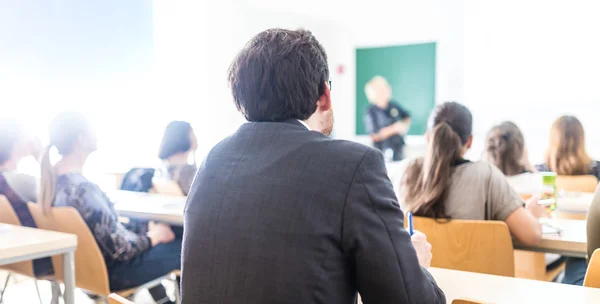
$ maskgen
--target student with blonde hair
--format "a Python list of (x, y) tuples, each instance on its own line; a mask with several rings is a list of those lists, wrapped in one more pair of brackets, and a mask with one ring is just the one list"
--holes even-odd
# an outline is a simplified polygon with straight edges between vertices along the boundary
[(600, 162), (591, 159), (587, 152), (585, 146), (585, 135), (583, 127), (580, 121), (575, 116), (560, 116), (553, 124), (551, 130), (549, 143), (545, 157), (545, 163), (536, 166), (537, 170), (543, 172), (548, 171), (555, 172), (559, 175), (593, 175), (600, 179)]
[(411, 121), (409, 113), (397, 103), (392, 100), (392, 89), (386, 79), (381, 76), (374, 76), (365, 86), (365, 93), (368, 100), (371, 104), (366, 111), (364, 118), (364, 122), (367, 133), (369, 134), (376, 148), (387, 154), (387, 151), (391, 151), (393, 160), (398, 161), (403, 159), (403, 150), (405, 142), (403, 137), (409, 130)]
[[(109, 273), (110, 289), (116, 291), (136, 287), (180, 268), (181, 239), (177, 239), (168, 225), (152, 223), (135, 227), (126, 227), (120, 223), (112, 202), (100, 188), (82, 175), (82, 170), (89, 155), (97, 149), (96, 137), (87, 119), (79, 113), (65, 112), (59, 114), (50, 124), (49, 144), (40, 163), (42, 168), (40, 199), (44, 212), (48, 213), (53, 206), (67, 206), (76, 208), (92, 232), (103, 256)], [(166, 294), (162, 285), (149, 290), (156, 301), (164, 301)], [(50, 152), (54, 146), (62, 158), (53, 166), (50, 161)]]
[(512, 235), (522, 243), (534, 245), (541, 241), (541, 226), (536, 219), (544, 214), (543, 208), (537, 204), (537, 198), (534, 197), (527, 202), (524, 209), (521, 199), (509, 184), (504, 175), (494, 166), (486, 162), (474, 162), (464, 159), (465, 154), (472, 145), (472, 115), (466, 107), (455, 102), (447, 102), (436, 107), (431, 114), (426, 135), (427, 149), (425, 157), (413, 160), (408, 164), (400, 188), (400, 200), (404, 210), (410, 211), (419, 216), (442, 219), (497, 220), (506, 222)]
[[(546, 152), (545, 163), (537, 165), (536, 170), (544, 172), (548, 171), (555, 172), (559, 175), (593, 175), (600, 179), (600, 162), (594, 160), (587, 154), (585, 146), (585, 135), (583, 127), (580, 121), (575, 116), (561, 116), (553, 123), (550, 134), (549, 145)], [(568, 258), (563, 283), (577, 285), (582, 285), (587, 267), (586, 259)]]

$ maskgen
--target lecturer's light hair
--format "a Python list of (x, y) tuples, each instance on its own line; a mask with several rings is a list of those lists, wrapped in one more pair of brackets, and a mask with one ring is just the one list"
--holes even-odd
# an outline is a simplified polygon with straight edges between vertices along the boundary
[(378, 75), (376, 76), (375, 76), (365, 84), (364, 90), (368, 100), (371, 101), (375, 99), (375, 97), (376, 91), (374, 87), (377, 85), (385, 85), (389, 87), (389, 83), (388, 82), (384, 77)]

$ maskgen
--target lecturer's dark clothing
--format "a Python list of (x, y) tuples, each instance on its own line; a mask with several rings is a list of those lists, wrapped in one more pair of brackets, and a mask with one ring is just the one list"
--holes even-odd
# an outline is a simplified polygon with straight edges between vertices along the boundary
[(308, 131), (299, 121), (292, 120), (281, 123), (245, 123), (237, 132), (214, 147), (200, 167), (191, 189), (186, 207), (183, 251), (182, 296), (183, 304), (247, 303), (251, 304), (290, 303), (354, 304), (358, 290), (365, 304), (408, 303), (445, 303), (445, 297), (428, 272), (419, 266), (415, 250), (403, 225), (403, 215), (386, 172), (382, 155), (378, 150), (356, 143), (331, 139), (318, 132)]
[[(367, 110), (364, 117), (364, 123), (367, 134), (376, 134), (383, 128), (405, 119), (410, 118), (410, 114), (396, 102), (390, 101), (385, 109), (380, 108), (374, 105), (370, 105)], [(405, 144), (403, 136), (398, 134), (390, 137), (383, 141), (372, 143), (376, 148), (384, 152), (389, 149), (393, 151), (393, 161), (399, 161), (404, 158), (403, 149)]]

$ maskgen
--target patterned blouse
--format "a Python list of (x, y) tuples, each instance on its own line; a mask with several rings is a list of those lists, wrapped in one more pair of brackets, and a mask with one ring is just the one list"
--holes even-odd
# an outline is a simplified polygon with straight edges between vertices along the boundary
[(131, 259), (149, 249), (151, 245), (150, 239), (145, 235), (147, 228), (142, 226), (138, 227), (126, 227), (119, 222), (117, 214), (112, 203), (103, 191), (95, 184), (89, 181), (79, 173), (70, 173), (58, 176), (56, 187), (56, 194), (54, 202), (54, 206), (68, 206), (76, 208), (90, 229), (96, 240), (106, 262), (108, 267), (117, 262), (123, 262)]
[[(587, 174), (596, 176), (600, 181), (600, 162), (596, 161), (592, 161), (592, 163)], [(545, 164), (540, 164), (535, 166), (537, 171), (542, 172), (548, 172), (553, 171), (549, 169), (549, 167)]]

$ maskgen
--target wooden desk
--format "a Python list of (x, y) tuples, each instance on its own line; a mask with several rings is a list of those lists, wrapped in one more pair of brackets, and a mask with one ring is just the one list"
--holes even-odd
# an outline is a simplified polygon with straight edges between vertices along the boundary
[(63, 267), (65, 290), (65, 304), (74, 304), (75, 274), (74, 253), (77, 246), (77, 237), (74, 235), (24, 227), (4, 224), (0, 224), (0, 265), (4, 265), (59, 255), (63, 255)]
[(600, 289), (531, 280), (497, 276), (437, 268), (431, 268), (430, 271), (440, 287), (444, 291), (448, 303), (455, 299), (461, 298), (465, 298), (482, 301), (487, 303), (504, 304), (558, 303), (562, 304), (567, 303), (587, 304), (588, 303), (599, 303), (600, 299)]
[(184, 210), (187, 197), (170, 196), (155, 194), (117, 190), (108, 194), (114, 205), (115, 209), (120, 216), (139, 219), (150, 220), (181, 226), (183, 225), (184, 217)]
[(514, 244), (515, 249), (549, 253), (556, 253), (565, 256), (585, 258), (587, 254), (587, 242), (586, 221), (576, 220), (558, 219), (554, 221), (548, 221), (555, 227), (562, 229), (561, 234), (543, 234), (541, 242), (536, 246), (528, 246), (517, 243)]

